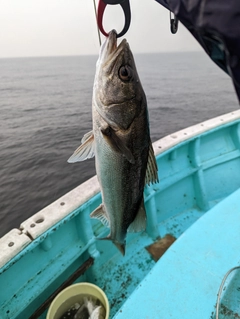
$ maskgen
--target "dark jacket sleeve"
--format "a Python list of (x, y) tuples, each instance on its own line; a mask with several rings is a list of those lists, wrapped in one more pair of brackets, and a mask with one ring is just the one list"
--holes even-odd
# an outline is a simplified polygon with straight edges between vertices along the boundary
[(231, 76), (234, 84), (239, 101), (240, 101), (240, 0), (155, 0), (175, 14), (185, 27), (189, 30), (213, 61), (223, 70)]

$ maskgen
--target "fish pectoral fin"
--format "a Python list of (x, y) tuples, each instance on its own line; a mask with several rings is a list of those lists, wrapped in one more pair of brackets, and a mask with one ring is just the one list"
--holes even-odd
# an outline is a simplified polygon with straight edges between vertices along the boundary
[(73, 163), (86, 160), (87, 159), (94, 157), (94, 151), (95, 147), (93, 131), (90, 131), (84, 135), (81, 141), (82, 143), (74, 152), (72, 156), (68, 159), (68, 163)]
[(104, 137), (113, 149), (118, 152), (125, 156), (128, 161), (132, 164), (136, 163), (133, 155), (131, 151), (125, 144), (117, 135), (113, 129), (109, 126), (107, 128), (101, 129), (101, 131)]
[(156, 160), (153, 149), (152, 144), (150, 141), (148, 160), (147, 165), (147, 167), (145, 181), (145, 185), (150, 185), (150, 183), (157, 183), (159, 182), (158, 175), (158, 170)]
[(142, 201), (137, 214), (134, 220), (130, 225), (128, 228), (128, 232), (137, 232), (144, 231), (146, 228), (146, 213), (145, 209), (144, 202)]
[(84, 135), (81, 141), (82, 144), (88, 140), (88, 139), (93, 137), (93, 130), (90, 131), (85, 134)]
[(110, 222), (107, 215), (105, 211), (104, 205), (102, 204), (100, 204), (90, 215), (91, 218), (97, 219), (101, 221), (103, 225), (109, 228), (110, 226)]

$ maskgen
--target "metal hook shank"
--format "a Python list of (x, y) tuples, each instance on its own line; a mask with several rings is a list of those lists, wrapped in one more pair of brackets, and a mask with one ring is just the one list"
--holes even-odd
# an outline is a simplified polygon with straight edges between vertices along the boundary
[(108, 36), (108, 34), (104, 29), (102, 23), (103, 19), (103, 15), (107, 4), (116, 5), (116, 4), (120, 4), (124, 12), (125, 18), (125, 24), (123, 29), (118, 35), (117, 33), (117, 37), (121, 37), (122, 36), (126, 33), (129, 28), (131, 20), (131, 13), (129, 0), (99, 0), (98, 6), (97, 19), (98, 26), (101, 32), (106, 36)]

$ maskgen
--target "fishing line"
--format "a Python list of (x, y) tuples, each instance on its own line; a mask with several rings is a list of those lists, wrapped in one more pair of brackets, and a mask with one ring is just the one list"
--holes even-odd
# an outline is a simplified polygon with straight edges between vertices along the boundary
[(232, 272), (235, 270), (240, 268), (240, 266), (236, 266), (236, 267), (231, 268), (225, 275), (222, 281), (218, 292), (218, 296), (216, 306), (216, 319), (219, 319), (219, 308), (221, 296), (223, 289), (223, 287), (225, 283), (227, 278), (230, 274)]
[(96, 19), (97, 29), (98, 34), (99, 44), (101, 47), (101, 40), (100, 31), (98, 27), (97, 18), (97, 13), (96, 4), (95, 0), (93, 0), (94, 6), (95, 15)]

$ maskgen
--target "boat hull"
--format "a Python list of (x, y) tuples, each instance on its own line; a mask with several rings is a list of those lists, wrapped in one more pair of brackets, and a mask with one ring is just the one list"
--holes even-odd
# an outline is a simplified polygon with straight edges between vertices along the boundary
[[(108, 234), (109, 230), (98, 221), (89, 218), (90, 213), (102, 202), (96, 176), (86, 182), (22, 223), (19, 230), (15, 229), (0, 239), (0, 248), (3, 253), (0, 262), (0, 286), (6, 288), (0, 290), (0, 318), (38, 318), (31, 316), (57, 290), (79, 267), (91, 258), (93, 260), (92, 265), (86, 268), (75, 282), (87, 281), (98, 285), (104, 290), (109, 299), (111, 312), (110, 317), (122, 318), (118, 310), (133, 297), (145, 278), (155, 277), (158, 267), (163, 277), (169, 275), (169, 293), (175, 284), (170, 281), (173, 271), (178, 272), (177, 260), (172, 259), (171, 271), (166, 269), (170, 263), (164, 261), (171, 253), (173, 257), (175, 250), (188, 232), (195, 227), (201, 233), (201, 220), (226, 199), (240, 188), (240, 112), (236, 111), (231, 113), (172, 134), (154, 143), (154, 147), (159, 173), (159, 183), (145, 188), (144, 197), (147, 214), (147, 232), (127, 235), (126, 256), (122, 256), (111, 242), (98, 240)], [(145, 248), (169, 233), (177, 239), (174, 243), (156, 264), (154, 260)], [(179, 304), (180, 310), (179, 318), (188, 318)], [(47, 309), (42, 308), (39, 318), (45, 318)], [(171, 303), (171, 299), (166, 290), (165, 303)], [(181, 274), (183, 283), (188, 276), (187, 272)], [(205, 294), (202, 290), (198, 286), (198, 294)], [(147, 298), (149, 293), (147, 288), (144, 292)], [(196, 243), (200, 243), (200, 238), (196, 237)], [(172, 308), (176, 307), (177, 297)], [(189, 240), (185, 246), (192, 245)], [(217, 261), (221, 264), (223, 256)], [(215, 236), (221, 236), (224, 230)], [(217, 298), (217, 291), (212, 300)], [(211, 309), (214, 313), (214, 303)]]

